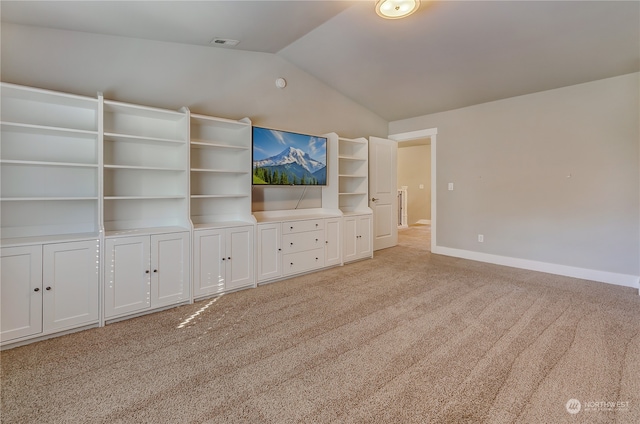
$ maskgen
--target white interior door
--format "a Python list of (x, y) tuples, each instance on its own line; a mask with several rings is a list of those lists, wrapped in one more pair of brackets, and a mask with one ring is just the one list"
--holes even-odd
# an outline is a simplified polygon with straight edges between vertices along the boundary
[(374, 220), (373, 249), (377, 250), (397, 245), (397, 141), (373, 137), (369, 138), (369, 205), (373, 212)]

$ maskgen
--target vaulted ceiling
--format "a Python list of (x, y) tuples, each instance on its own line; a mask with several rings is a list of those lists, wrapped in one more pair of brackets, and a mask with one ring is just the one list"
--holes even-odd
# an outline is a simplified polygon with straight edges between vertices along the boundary
[[(69, 30), (276, 54), (309, 73), (389, 121), (407, 118), (634, 72), (640, 71), (640, 1), (423, 1), (420, 10), (404, 20), (384, 20), (375, 14), (373, 0), (349, 1), (130, 1), (4, 1), (0, 3), (1, 21)], [(209, 44), (216, 37), (240, 40), (234, 47)]]

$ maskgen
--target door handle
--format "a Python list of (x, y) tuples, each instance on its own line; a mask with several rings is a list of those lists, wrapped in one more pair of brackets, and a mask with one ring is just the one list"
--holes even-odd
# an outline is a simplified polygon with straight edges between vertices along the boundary
[(372, 199), (371, 197), (371, 201), (376, 202), (378, 200), (380, 199), (378, 199), (373, 197)]

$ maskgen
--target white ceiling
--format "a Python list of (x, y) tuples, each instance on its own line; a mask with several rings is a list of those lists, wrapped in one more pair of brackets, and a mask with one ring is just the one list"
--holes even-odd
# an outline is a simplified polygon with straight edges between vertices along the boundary
[(412, 117), (634, 72), (640, 70), (640, 1), (424, 1), (419, 12), (403, 20), (385, 20), (374, 14), (374, 0), (346, 1), (154, 1), (5, 1), (0, 2), (2, 21), (20, 24), (207, 46), (215, 36), (241, 40), (237, 47), (220, 47), (277, 54), (389, 121)]

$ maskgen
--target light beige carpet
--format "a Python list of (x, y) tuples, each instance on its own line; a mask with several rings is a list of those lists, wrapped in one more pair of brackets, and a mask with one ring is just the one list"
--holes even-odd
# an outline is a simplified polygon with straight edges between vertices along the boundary
[(640, 298), (636, 290), (434, 255), (428, 252), (428, 225), (400, 231), (400, 246), (376, 252), (375, 258), (106, 326), (2, 352), (2, 423), (387, 423), (565, 423), (640, 423)]

